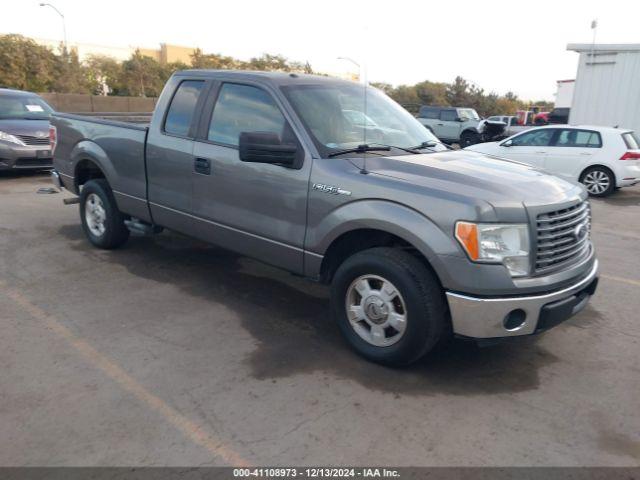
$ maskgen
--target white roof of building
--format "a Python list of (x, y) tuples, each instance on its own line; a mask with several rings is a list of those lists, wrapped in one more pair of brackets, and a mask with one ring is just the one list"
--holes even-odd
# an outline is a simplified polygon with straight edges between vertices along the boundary
[(602, 52), (632, 52), (636, 51), (640, 52), (640, 43), (636, 44), (585, 44), (571, 43), (567, 45), (567, 50), (571, 51), (582, 52), (589, 52), (593, 51)]

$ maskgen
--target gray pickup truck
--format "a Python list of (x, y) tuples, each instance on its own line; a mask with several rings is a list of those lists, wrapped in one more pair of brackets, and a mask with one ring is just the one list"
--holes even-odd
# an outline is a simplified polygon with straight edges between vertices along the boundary
[(355, 350), (372, 361), (396, 365), (412, 363), (450, 335), (480, 340), (536, 334), (580, 312), (596, 289), (598, 265), (590, 239), (590, 209), (584, 188), (526, 166), (467, 151), (448, 151), (416, 119), (380, 91), (346, 81), (314, 76), (279, 73), (192, 70), (175, 73), (164, 88), (149, 126), (62, 114), (52, 115), (52, 136), (55, 140), (53, 181), (79, 196), (80, 217), (85, 234), (95, 246), (108, 249), (123, 245), (131, 229), (151, 233), (166, 227), (331, 285), (331, 308), (343, 334)]

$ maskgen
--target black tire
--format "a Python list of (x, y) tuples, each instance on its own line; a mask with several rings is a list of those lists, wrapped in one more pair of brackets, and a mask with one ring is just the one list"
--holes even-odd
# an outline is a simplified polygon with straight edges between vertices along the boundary
[[(108, 182), (104, 179), (95, 179), (87, 182), (83, 187), (80, 196), (80, 213), (83, 230), (89, 241), (95, 246), (102, 249), (114, 249), (119, 247), (127, 241), (130, 233), (124, 222), (126, 218), (118, 209), (116, 202)], [(104, 232), (100, 234), (94, 233), (88, 224), (86, 212), (87, 208), (87, 202), (92, 194), (100, 198), (105, 215), (104, 222)]]
[[(446, 331), (448, 316), (443, 290), (434, 274), (416, 257), (405, 251), (393, 248), (377, 247), (357, 253), (343, 262), (335, 273), (331, 287), (331, 302), (333, 314), (336, 319), (343, 334), (355, 351), (373, 362), (394, 366), (403, 366), (414, 362), (431, 350), (441, 339)], [(350, 287), (354, 281), (364, 275), (372, 275), (382, 277), (392, 283), (400, 293), (406, 306), (406, 326), (404, 332), (394, 344), (387, 346), (376, 346), (365, 340), (358, 334), (352, 325), (347, 313), (347, 304)]]
[[(587, 169), (580, 175), (580, 182), (584, 184), (591, 196), (596, 197), (605, 197), (611, 195), (616, 189), (616, 181), (614, 173), (606, 167), (602, 166), (595, 166)], [(607, 182), (606, 189), (601, 182), (600, 185), (596, 185), (594, 182), (597, 178)]]
[(460, 143), (461, 148), (463, 148), (476, 144), (480, 142), (481, 138), (479, 134), (475, 132), (466, 131), (461, 134)]

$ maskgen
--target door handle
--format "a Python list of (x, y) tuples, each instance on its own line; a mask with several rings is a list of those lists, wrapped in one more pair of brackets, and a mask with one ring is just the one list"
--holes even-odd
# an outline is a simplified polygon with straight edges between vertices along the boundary
[(539, 154), (545, 154), (548, 152), (544, 151), (537, 151), (534, 153)]
[(204, 158), (196, 157), (194, 163), (194, 171), (201, 174), (210, 175), (211, 171), (211, 163), (209, 159)]
[(436, 125), (440, 126), (444, 126), (444, 124), (443, 123), (439, 123)]

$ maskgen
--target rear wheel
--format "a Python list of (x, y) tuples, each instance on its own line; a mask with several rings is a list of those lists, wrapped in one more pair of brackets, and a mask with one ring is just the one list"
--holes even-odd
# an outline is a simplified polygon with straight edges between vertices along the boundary
[(581, 176), (580, 180), (585, 186), (590, 195), (597, 197), (604, 197), (613, 193), (616, 187), (614, 174), (607, 168), (598, 166), (596, 167), (592, 167), (586, 170)]
[(404, 365), (414, 362), (434, 347), (443, 335), (447, 321), (446, 306), (442, 290), (436, 278), (420, 260), (406, 251), (390, 248), (373, 248), (356, 254), (346, 260), (337, 270), (331, 286), (331, 298), (332, 310), (345, 337), (353, 348), (361, 355), (374, 362), (390, 365)]
[(461, 134), (460, 141), (460, 147), (463, 148), (476, 144), (480, 142), (480, 135), (475, 132), (466, 131)]
[(89, 180), (83, 187), (80, 196), (80, 212), (83, 229), (90, 242), (97, 247), (104, 249), (114, 249), (125, 243), (129, 236), (129, 231), (124, 223), (125, 217), (118, 209), (111, 189), (105, 179)]

